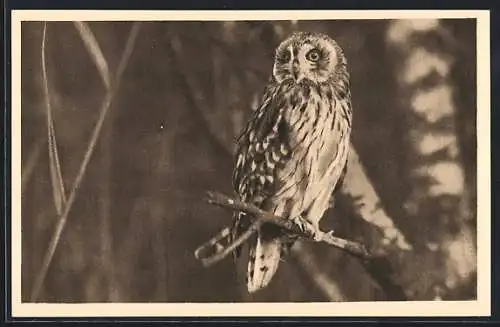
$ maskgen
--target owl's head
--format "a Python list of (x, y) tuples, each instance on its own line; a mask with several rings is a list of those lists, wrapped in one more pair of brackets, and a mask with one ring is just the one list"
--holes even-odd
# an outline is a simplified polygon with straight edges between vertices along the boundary
[(273, 71), (273, 77), (278, 82), (290, 79), (298, 83), (305, 81), (316, 83), (335, 82), (336, 79), (346, 73), (346, 59), (340, 46), (332, 39), (325, 34), (304, 32), (296, 32), (283, 41), (276, 50)]

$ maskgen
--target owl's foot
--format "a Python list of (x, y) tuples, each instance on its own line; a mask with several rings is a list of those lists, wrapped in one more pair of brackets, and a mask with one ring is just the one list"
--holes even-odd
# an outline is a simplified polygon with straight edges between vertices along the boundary
[(296, 216), (298, 217), (292, 217), (291, 219), (293, 223), (300, 231), (305, 233), (309, 231), (310, 230), (312, 225), (306, 219), (301, 216)]
[(323, 234), (318, 228), (315, 232), (314, 230), (313, 236), (313, 240), (316, 242), (321, 242), (323, 239)]
[(320, 230), (318, 225), (312, 223), (307, 220), (301, 216), (298, 217), (292, 218), (292, 220), (297, 227), (304, 233), (311, 236), (310, 237), (316, 242), (320, 242), (324, 239), (325, 233)]
[(328, 239), (334, 237), (334, 232), (335, 231), (331, 230), (327, 232), (323, 232), (318, 228), (320, 227), (316, 227), (316, 228), (313, 232), (312, 237), (315, 242), (321, 242), (326, 240), (324, 239)]

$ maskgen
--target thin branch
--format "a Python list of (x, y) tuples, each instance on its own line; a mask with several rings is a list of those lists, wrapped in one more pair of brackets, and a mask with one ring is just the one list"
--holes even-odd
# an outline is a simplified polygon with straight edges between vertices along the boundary
[[(224, 240), (228, 240), (230, 233), (229, 227), (225, 228), (214, 237), (204, 244), (195, 250), (195, 257), (202, 262), (205, 267), (210, 266), (220, 261), (226, 257), (247, 240), (253, 233), (257, 231), (262, 223), (263, 220), (257, 219), (248, 227), (244, 233), (239, 236), (236, 240), (225, 247), (221, 244)], [(210, 253), (213, 248), (217, 249), (216, 250), (216, 254), (212, 255), (213, 256), (204, 257), (204, 253)]]
[(195, 256), (201, 260), (205, 266), (209, 266), (221, 260), (249, 238), (259, 228), (262, 223), (272, 223), (281, 227), (290, 233), (315, 242), (323, 242), (332, 246), (340, 249), (356, 257), (363, 259), (367, 259), (370, 255), (364, 246), (358, 243), (333, 236), (333, 232), (323, 232), (316, 229), (306, 220), (299, 218), (292, 220), (283, 218), (262, 210), (255, 206), (238, 200), (232, 199), (222, 194), (214, 192), (208, 192), (208, 202), (234, 211), (240, 211), (245, 212), (256, 218), (249, 228), (232, 243), (221, 251), (216, 252), (213, 256), (206, 258), (202, 258), (201, 254), (205, 252), (207, 248), (215, 246), (228, 234), (225, 229), (215, 237), (200, 247), (195, 252)]
[(100, 115), (93, 132), (77, 176), (73, 185), (67, 202), (62, 213), (59, 218), (57, 225), (45, 255), (43, 263), (34, 285), (31, 296), (31, 301), (36, 301), (44, 282), (45, 278), (65, 225), (70, 211), (75, 199), (91, 158), (93, 154), (107, 113), (120, 84), (121, 78), (133, 50), (140, 27), (140, 22), (134, 22), (128, 37), (124, 51), (120, 60), (114, 82), (108, 91), (105, 97), (100, 111)]
[[(325, 243), (339, 249), (360, 260), (360, 262), (372, 279), (383, 289), (389, 300), (399, 301), (407, 299), (402, 287), (391, 280), (392, 270), (391, 264), (386, 256), (373, 255), (361, 244), (333, 236), (333, 232), (324, 232), (316, 230), (312, 225), (305, 220), (301, 219), (285, 219), (262, 210), (254, 205), (230, 198), (225, 195), (214, 192), (208, 192), (208, 202), (221, 207), (235, 211), (241, 211), (253, 216), (254, 220), (248, 229), (235, 240), (230, 239), (229, 227), (225, 228), (214, 237), (204, 244), (196, 249), (195, 253), (195, 257), (201, 261), (206, 267), (220, 261), (226, 257), (258, 230), (261, 224), (266, 223), (272, 223), (279, 226), (284, 229), (289, 233), (294, 234), (306, 240)], [(327, 294), (332, 293), (322, 287), (323, 282), (319, 282), (322, 277), (311, 275), (315, 283)], [(304, 251), (298, 251), (297, 256), (302, 256)], [(204, 256), (208, 253), (212, 253), (215, 248), (215, 253), (210, 256)], [(299, 262), (304, 262), (305, 258), (298, 258)]]

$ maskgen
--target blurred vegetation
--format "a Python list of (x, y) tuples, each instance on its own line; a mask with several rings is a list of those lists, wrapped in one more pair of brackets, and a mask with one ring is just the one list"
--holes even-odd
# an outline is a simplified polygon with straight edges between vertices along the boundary
[[(387, 20), (341, 21), (212, 22), (143, 22), (102, 129), (98, 142), (77, 194), (38, 300), (46, 302), (209, 302), (260, 301), (325, 301), (324, 292), (312, 280), (310, 266), (328, 276), (345, 299), (351, 301), (383, 300), (384, 295), (356, 260), (334, 249), (317, 244), (306, 247), (307, 257), (286, 259), (268, 290), (250, 300), (244, 293), (231, 260), (227, 259), (213, 267), (205, 268), (194, 258), (193, 250), (230, 222), (230, 213), (203, 202), (205, 191), (213, 189), (231, 195), (232, 152), (235, 139), (249, 115), (271, 72), (274, 48), (292, 30), (322, 31), (334, 37), (345, 50), (351, 71), (354, 118), (353, 141), (362, 163), (388, 214), (413, 246), (410, 252), (391, 251), (397, 266), (396, 277), (411, 300), (449, 299), (456, 300), (476, 298), (475, 269), (452, 271), (447, 248), (465, 225), (475, 235), (475, 183), (476, 169), (475, 124), (475, 20), (440, 21), (438, 26), (416, 33), (415, 40), (391, 41), (391, 30), (397, 22)], [(22, 219), (22, 301), (28, 301), (58, 220), (58, 212), (54, 202), (47, 134), (47, 108), (45, 104), (41, 54), (43, 22), (22, 22), (22, 158), (23, 162)], [(54, 132), (65, 193), (72, 189), (108, 89), (74, 22), (48, 22), (46, 38), (46, 65)], [(430, 166), (446, 159), (439, 155), (424, 156), (414, 149), (421, 137), (408, 132), (415, 127), (426, 132), (430, 127), (411, 110), (412, 93), (437, 87), (435, 76), (410, 87), (400, 76), (409, 57), (420, 47), (445, 58), (450, 71), (445, 82), (453, 91), (452, 128), (445, 122), (437, 127), (447, 131), (456, 142), (460, 156), (453, 157), (465, 176), (464, 188), (458, 193), (432, 198), (432, 181), (413, 177), (421, 159)], [(95, 37), (111, 77), (116, 73), (133, 22), (90, 22), (85, 24)], [(368, 244), (378, 238), (370, 224), (358, 218), (348, 201), (341, 201), (323, 221), (339, 235)], [(469, 249), (458, 259), (475, 266), (475, 249)], [(453, 283), (446, 282), (451, 273), (457, 275)], [(449, 176), (443, 183), (453, 183)]]

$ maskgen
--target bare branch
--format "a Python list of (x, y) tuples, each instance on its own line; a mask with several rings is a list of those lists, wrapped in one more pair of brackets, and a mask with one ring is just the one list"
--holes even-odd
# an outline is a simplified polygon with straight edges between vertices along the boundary
[[(225, 228), (214, 237), (204, 244), (196, 249), (195, 253), (195, 257), (200, 260), (206, 267), (220, 261), (226, 257), (239, 246), (249, 239), (249, 237), (258, 230), (261, 224), (266, 223), (271, 223), (279, 226), (284, 229), (289, 233), (296, 235), (308, 241), (323, 242), (341, 250), (358, 259), (367, 272), (386, 294), (390, 300), (406, 300), (406, 296), (402, 287), (392, 280), (392, 269), (391, 264), (386, 256), (374, 255), (367, 250), (364, 245), (358, 243), (333, 236), (333, 232), (326, 232), (318, 231), (305, 220), (300, 218), (290, 219), (285, 219), (268, 212), (262, 210), (254, 205), (233, 199), (225, 195), (214, 192), (208, 192), (208, 202), (221, 207), (235, 211), (241, 211), (253, 216), (254, 220), (248, 229), (235, 240), (231, 240), (229, 227)], [(321, 278), (316, 276), (314, 280), (326, 295), (331, 293), (320, 285), (323, 285)], [(304, 254), (302, 250), (296, 253), (299, 257)], [(304, 258), (299, 258), (299, 261), (304, 260)], [(212, 255), (205, 255), (212, 252)], [(334, 301), (338, 301), (337, 296)]]
[(288, 233), (296, 235), (308, 240), (318, 242), (323, 242), (332, 246), (340, 249), (356, 257), (363, 259), (367, 259), (370, 255), (364, 246), (358, 243), (333, 236), (333, 232), (324, 232), (316, 230), (310, 223), (299, 217), (292, 220), (283, 218), (262, 210), (255, 206), (241, 201), (230, 198), (222, 194), (214, 192), (208, 192), (208, 202), (235, 211), (240, 211), (245, 212), (253, 216), (255, 220), (245, 233), (241, 235), (232, 243), (221, 251), (217, 251), (212, 257), (202, 259), (201, 254), (205, 252), (207, 248), (212, 248), (227, 238), (229, 234), (225, 229), (216, 236), (195, 251), (195, 256), (203, 262), (206, 266), (211, 265), (221, 260), (249, 238), (259, 228), (262, 223), (273, 223), (285, 229)]
[[(230, 242), (230, 231), (229, 227), (226, 227), (214, 237), (204, 244), (195, 250), (195, 257), (202, 262), (205, 267), (210, 266), (220, 261), (226, 257), (231, 253), (239, 246), (245, 242), (255, 232), (256, 232), (262, 223), (262, 220), (255, 220), (244, 233), (239, 236), (236, 240), (225, 247), (221, 244), (223, 241)], [(211, 253), (214, 248), (216, 253), (214, 255), (205, 257), (203, 253)]]

